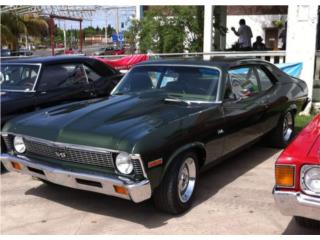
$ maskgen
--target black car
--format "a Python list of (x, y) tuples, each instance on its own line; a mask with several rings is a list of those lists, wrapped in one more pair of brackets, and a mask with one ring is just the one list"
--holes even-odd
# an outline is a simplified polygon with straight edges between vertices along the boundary
[(1, 126), (9, 119), (17, 115), (38, 109), (67, 102), (92, 98), (107, 96), (122, 77), (123, 74), (102, 62), (93, 58), (81, 56), (68, 56), (58, 57), (48, 57), (10, 60), (1, 62), (0, 80), (1, 84)]
[(304, 81), (292, 78), (270, 63), (258, 60), (246, 59), (225, 59), (213, 61), (153, 61), (140, 63), (130, 70), (113, 91), (109, 99), (93, 102), (85, 101), (58, 106), (14, 119), (3, 127), (2, 135), (10, 149), (9, 154), (0, 156), (8, 169), (30, 175), (46, 181), (74, 188), (97, 192), (139, 202), (143, 201), (152, 197), (157, 208), (174, 214), (186, 211), (193, 202), (201, 171), (238, 152), (268, 134), (273, 145), (277, 147), (284, 147), (290, 142), (294, 132), (294, 116), (302, 110), (308, 101), (307, 85)]
[(10, 49), (2, 49), (1, 47), (1, 57), (8, 57), (12, 55), (12, 53)]

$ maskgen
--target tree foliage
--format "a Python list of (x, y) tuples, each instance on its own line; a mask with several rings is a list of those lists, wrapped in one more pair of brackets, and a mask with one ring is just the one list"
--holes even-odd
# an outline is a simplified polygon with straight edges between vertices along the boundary
[(26, 37), (27, 36), (39, 37), (47, 35), (48, 30), (48, 26), (47, 21), (43, 18), (37, 17), (37, 18), (30, 15), (23, 15), (23, 16), (12, 13), (1, 13), (1, 45), (12, 45), (13, 50), (17, 49), (19, 40), (22, 36)]
[(168, 7), (158, 6), (153, 6), (146, 11), (145, 16), (140, 22), (136, 20), (132, 20), (131, 25), (125, 35), (127, 41), (131, 43), (139, 41), (139, 47), (142, 52), (146, 52), (149, 50), (160, 53), (181, 52), (185, 50), (192, 51), (202, 51), (203, 47), (203, 18), (204, 10), (203, 6), (172, 6)]

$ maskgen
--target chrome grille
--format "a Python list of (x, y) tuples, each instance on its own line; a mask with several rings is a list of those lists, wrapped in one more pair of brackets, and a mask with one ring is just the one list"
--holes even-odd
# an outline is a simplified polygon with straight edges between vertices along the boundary
[(132, 161), (135, 174), (141, 176), (139, 175), (143, 176), (143, 171), (139, 160), (135, 159), (132, 160)]
[[(7, 150), (11, 150), (13, 149), (13, 145), (11, 140), (10, 139), (9, 135), (3, 136), (3, 135), (1, 136), (5, 144)], [(1, 149), (3, 149), (2, 147)]]
[(72, 148), (71, 147), (55, 144), (41, 142), (31, 139), (25, 138), (25, 142), (27, 151), (26, 154), (27, 156), (31, 154), (37, 156), (46, 157), (63, 161), (84, 164), (101, 167), (114, 168), (112, 152), (104, 151), (106, 152), (100, 152), (92, 150)]

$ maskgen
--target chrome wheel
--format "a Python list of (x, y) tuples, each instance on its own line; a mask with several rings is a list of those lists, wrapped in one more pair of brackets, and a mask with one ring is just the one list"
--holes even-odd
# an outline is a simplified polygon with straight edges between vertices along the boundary
[(293, 131), (294, 124), (293, 123), (293, 117), (291, 113), (289, 111), (285, 116), (283, 122), (283, 137), (284, 141), (288, 142), (290, 139), (292, 135)]
[(195, 187), (196, 175), (196, 165), (194, 159), (190, 157), (188, 157), (183, 163), (180, 168), (178, 176), (178, 194), (181, 202), (185, 203), (188, 202), (191, 197)]

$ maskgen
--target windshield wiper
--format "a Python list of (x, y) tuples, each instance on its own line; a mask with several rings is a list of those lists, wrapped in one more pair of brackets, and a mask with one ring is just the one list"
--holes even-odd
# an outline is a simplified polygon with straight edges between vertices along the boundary
[(122, 92), (118, 92), (116, 93), (111, 95), (124, 95), (124, 93)]
[(191, 105), (191, 102), (180, 98), (169, 96), (163, 99), (165, 102), (171, 102), (184, 103), (188, 105)]

